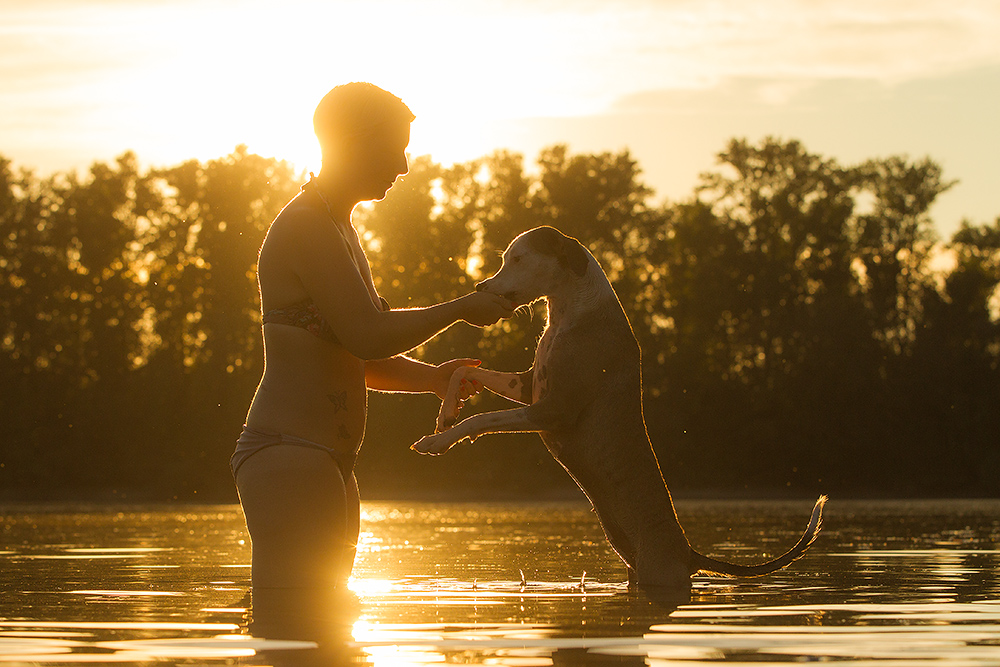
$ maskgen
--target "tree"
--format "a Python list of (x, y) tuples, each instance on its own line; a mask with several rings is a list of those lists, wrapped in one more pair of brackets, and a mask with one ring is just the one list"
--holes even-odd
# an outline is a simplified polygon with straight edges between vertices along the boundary
[(193, 162), (155, 172), (170, 195), (164, 217), (158, 221), (156, 239), (161, 243), (154, 270), (159, 299), (174, 326), (184, 323), (183, 329), (172, 331), (171, 345), (183, 345), (184, 365), (207, 364), (222, 376), (250, 362), (259, 371), (260, 345), (259, 332), (247, 323), (260, 323), (260, 307), (255, 272), (257, 254), (269, 224), (288, 200), (295, 194), (301, 182), (288, 164), (250, 154), (244, 146), (239, 146), (233, 154), (203, 165)]
[[(677, 487), (829, 490), (909, 493), (997, 493), (1000, 469), (1000, 225), (964, 225), (947, 244), (934, 249), (928, 207), (949, 185), (933, 161), (891, 157), (848, 166), (809, 152), (798, 142), (766, 139), (756, 145), (734, 139), (690, 199), (654, 207), (630, 154), (571, 155), (564, 145), (542, 151), (536, 171), (525, 173), (522, 156), (504, 151), (446, 168), (420, 157), (384, 201), (357, 212), (377, 286), (396, 308), (456, 298), (499, 267), (499, 254), (518, 233), (538, 225), (553, 224), (591, 248), (611, 277), (642, 347), (647, 423), (666, 474)], [(130, 152), (86, 171), (40, 178), (0, 157), (0, 391), (0, 492), (10, 495), (137, 493), (146, 498), (235, 499), (226, 463), (261, 369), (260, 320), (254, 263), (267, 226), (303, 181), (287, 164), (238, 149), (218, 160), (143, 170)], [(372, 394), (369, 427), (358, 470), (368, 495), (439, 494), (438, 487), (474, 494), (534, 496), (547, 489), (574, 490), (534, 436), (485, 438), (438, 460), (408, 454), (406, 447), (433, 426), (436, 399)], [(543, 318), (521, 315), (485, 331), (459, 324), (413, 353), (431, 362), (474, 355), (499, 371), (528, 368)], [(932, 271), (931, 258), (952, 256), (954, 268)], [(477, 409), (507, 407), (487, 396)]]
[[(772, 484), (789, 479), (816, 479), (831, 467), (846, 467), (849, 461), (870, 459), (893, 439), (896, 422), (906, 412), (885, 400), (896, 369), (890, 362), (911, 345), (928, 248), (927, 207), (944, 188), (938, 167), (927, 161), (912, 165), (897, 157), (849, 168), (808, 152), (797, 142), (768, 139), (757, 146), (735, 139), (719, 157), (720, 170), (704, 175), (696, 199), (669, 209), (657, 255), (664, 258), (660, 290), (649, 290), (644, 298), (665, 308), (647, 308), (663, 361), (646, 383), (662, 383), (676, 418), (666, 421), (675, 436), (686, 431), (685, 441), (707, 461), (729, 458), (761, 461), (754, 478)], [(877, 477), (877, 467), (864, 472)]]
[(870, 313), (877, 318), (873, 324), (886, 352), (902, 353), (910, 348), (920, 315), (919, 310), (927, 261), (935, 239), (928, 211), (935, 198), (954, 184), (943, 180), (941, 167), (927, 158), (910, 164), (903, 157), (895, 156), (885, 159), (868, 161), (857, 168), (859, 193), (855, 196), (870, 205), (868, 211), (859, 211), (854, 228), (862, 287)]
[(920, 416), (913, 420), (910, 438), (931, 440), (933, 446), (926, 447), (912, 467), (923, 483), (996, 494), (1000, 491), (1000, 448), (994, 435), (1000, 431), (1000, 326), (1000, 221), (1000, 217), (991, 225), (976, 226), (964, 221), (945, 250), (954, 256), (956, 267), (945, 275), (938, 289), (927, 289), (922, 304), (922, 317), (916, 332), (913, 354), (906, 361), (904, 381), (908, 386), (921, 388), (912, 395), (913, 409)]

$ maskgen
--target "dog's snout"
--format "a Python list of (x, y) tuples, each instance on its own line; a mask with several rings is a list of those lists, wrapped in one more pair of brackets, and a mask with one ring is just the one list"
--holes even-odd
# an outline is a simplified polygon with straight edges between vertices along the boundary
[(484, 290), (484, 283), (485, 281), (481, 282), (479, 282), (475, 284), (475, 291), (479, 292)]

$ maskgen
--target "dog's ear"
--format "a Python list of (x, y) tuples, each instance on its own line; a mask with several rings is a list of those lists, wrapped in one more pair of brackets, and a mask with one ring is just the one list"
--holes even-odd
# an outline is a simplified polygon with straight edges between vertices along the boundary
[(574, 272), (577, 276), (581, 276), (585, 275), (589, 262), (589, 258), (588, 253), (584, 247), (578, 240), (564, 235), (562, 246), (564, 252), (559, 257), (559, 262)]
[(532, 230), (530, 238), (531, 244), (534, 249), (541, 253), (556, 257), (560, 265), (579, 276), (583, 276), (586, 272), (589, 261), (587, 250), (575, 239), (565, 235), (555, 228), (548, 226), (543, 226)]

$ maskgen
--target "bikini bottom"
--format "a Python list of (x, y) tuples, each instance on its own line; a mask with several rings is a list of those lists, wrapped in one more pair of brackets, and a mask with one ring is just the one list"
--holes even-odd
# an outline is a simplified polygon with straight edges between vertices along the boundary
[(239, 469), (250, 456), (264, 449), (279, 445), (287, 445), (311, 448), (320, 450), (329, 454), (340, 469), (342, 476), (346, 477), (350, 475), (355, 462), (355, 456), (342, 453), (320, 444), (293, 436), (277, 433), (267, 433), (245, 426), (237, 442), (237, 447), (231, 458), (231, 469), (235, 479)]

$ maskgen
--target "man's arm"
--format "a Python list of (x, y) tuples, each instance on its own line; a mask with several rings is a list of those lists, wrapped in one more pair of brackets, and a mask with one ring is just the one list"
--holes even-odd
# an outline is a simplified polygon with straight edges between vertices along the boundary
[(367, 387), (373, 390), (385, 392), (397, 392), (420, 393), (433, 391), (434, 378), (436, 367), (403, 355), (398, 355), (387, 359), (371, 360), (365, 360), (365, 378)]
[[(477, 366), (481, 361), (474, 359), (456, 359), (437, 365), (429, 364), (401, 355), (385, 359), (365, 361), (365, 374), (366, 384), (369, 389), (384, 392), (434, 393), (443, 399), (448, 389), (450, 379), (456, 369), (465, 366)], [(478, 391), (471, 383), (461, 400)]]

